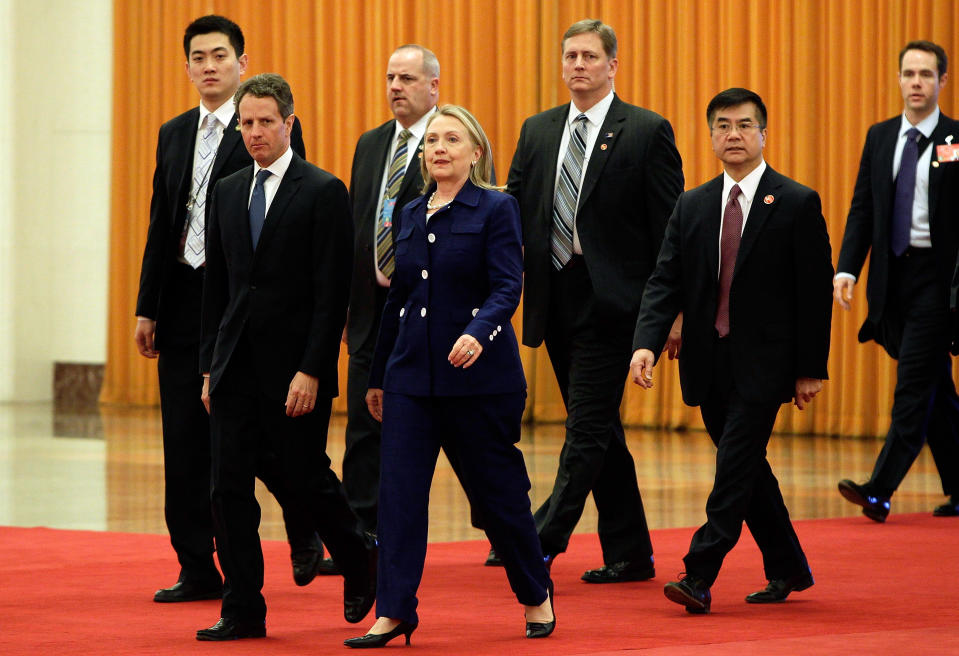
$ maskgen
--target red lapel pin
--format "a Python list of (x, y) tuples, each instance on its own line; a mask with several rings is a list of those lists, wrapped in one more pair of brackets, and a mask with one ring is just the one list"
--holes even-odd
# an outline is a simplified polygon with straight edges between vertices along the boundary
[(763, 200), (765, 204), (769, 205), (773, 203), (775, 199), (773, 195), (766, 195)]

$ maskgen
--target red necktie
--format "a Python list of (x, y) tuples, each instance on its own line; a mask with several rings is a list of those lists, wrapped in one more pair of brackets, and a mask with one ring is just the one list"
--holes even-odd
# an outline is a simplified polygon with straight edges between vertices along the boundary
[(729, 198), (724, 213), (720, 247), (721, 253), (721, 259), (718, 283), (718, 300), (715, 323), (714, 325), (720, 337), (725, 337), (730, 333), (729, 312), (729, 296), (732, 279), (741, 239), (743, 223), (743, 213), (737, 198), (741, 192), (739, 185), (734, 185), (730, 191)]

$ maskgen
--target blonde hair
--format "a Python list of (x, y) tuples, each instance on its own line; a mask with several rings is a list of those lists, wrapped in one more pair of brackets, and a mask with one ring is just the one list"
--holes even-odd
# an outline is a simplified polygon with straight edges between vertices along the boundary
[[(470, 169), (469, 180), (478, 187), (485, 189), (501, 190), (506, 187), (495, 186), (492, 182), (492, 171), (493, 167), (490, 142), (478, 121), (471, 113), (462, 106), (448, 104), (438, 108), (430, 117), (426, 127), (427, 131), (434, 120), (441, 116), (447, 116), (457, 119), (464, 127), (474, 147), (480, 147), (481, 155)], [(422, 189), (424, 193), (433, 184), (434, 180), (428, 171), (425, 156), (420, 161), (421, 174), (424, 181)]]

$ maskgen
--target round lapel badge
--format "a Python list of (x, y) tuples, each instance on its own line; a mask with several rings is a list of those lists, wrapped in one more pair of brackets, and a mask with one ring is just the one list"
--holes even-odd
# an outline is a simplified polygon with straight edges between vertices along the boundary
[(766, 195), (763, 200), (764, 203), (768, 205), (773, 203), (775, 199), (773, 195)]

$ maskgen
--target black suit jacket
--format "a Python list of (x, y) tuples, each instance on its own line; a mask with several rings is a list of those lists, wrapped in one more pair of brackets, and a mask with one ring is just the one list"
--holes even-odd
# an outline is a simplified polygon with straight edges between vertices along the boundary
[[(684, 184), (681, 161), (669, 122), (654, 112), (628, 104), (614, 97), (589, 159), (580, 196), (576, 225), (593, 288), (597, 310), (613, 321), (635, 321), (646, 280), (654, 266), (668, 217)], [(550, 236), (555, 183), (559, 147), (569, 110), (569, 103), (532, 116), (524, 122), (509, 173), (507, 190), (518, 199), (523, 224), (525, 280), (523, 308), (523, 343), (534, 348), (543, 341), (548, 320), (550, 275), (553, 268), (550, 259)]]
[[(797, 377), (826, 379), (832, 303), (832, 278), (831, 251), (818, 193), (766, 167), (747, 217), (730, 289), (730, 345), (732, 357), (731, 381), (746, 400), (757, 402), (787, 402), (793, 395)], [(680, 196), (669, 223), (656, 268), (648, 280), (634, 336), (633, 348), (648, 348), (659, 356), (677, 312), (684, 312), (679, 368), (684, 401), (690, 405), (700, 405), (708, 393), (714, 361), (715, 319), (718, 296), (719, 246), (723, 181), (722, 175)]]
[[(202, 293), (202, 273), (184, 276), (177, 266), (180, 239), (188, 213), (186, 207), (192, 184), (193, 162), (200, 112), (198, 106), (162, 124), (158, 136), (149, 225), (142, 263), (136, 314), (157, 320), (155, 344), (159, 351), (165, 346), (181, 346), (196, 345), (200, 338), (200, 301)], [(252, 160), (242, 141), (235, 115), (225, 128), (209, 174), (206, 208), (208, 213), (213, 189), (218, 180), (252, 164)], [(295, 120), (291, 140), (294, 151), (301, 156), (306, 157), (300, 122)]]
[[(866, 257), (871, 251), (866, 292), (869, 314), (859, 332), (859, 340), (863, 342), (874, 339), (882, 344), (881, 329), (889, 287), (890, 251), (890, 232), (895, 189), (892, 170), (894, 154), (902, 119), (901, 115), (871, 126), (868, 130), (840, 251), (837, 270), (859, 276)], [(959, 162), (938, 162), (935, 147), (946, 143), (945, 138), (950, 135), (959, 140), (959, 122), (940, 113), (939, 121), (932, 134), (933, 149), (929, 172), (928, 200), (932, 248), (938, 277), (946, 294), (953, 276), (959, 249), (959, 223), (956, 219), (959, 203)]]
[[(396, 120), (390, 120), (378, 127), (364, 133), (358, 141), (353, 158), (350, 183), (350, 194), (354, 225), (355, 242), (349, 316), (347, 326), (348, 351), (352, 353), (362, 346), (372, 332), (377, 332), (382, 307), (375, 302), (376, 291), (378, 286), (374, 264), (375, 240), (374, 218), (380, 201), (380, 188), (395, 131)], [(397, 218), (403, 206), (420, 195), (423, 181), (420, 171), (420, 157), (410, 157), (409, 165), (403, 178), (393, 215)], [(423, 145), (421, 140), (414, 152), (418, 154), (422, 152)], [(396, 221), (393, 227), (394, 243), (396, 236)]]
[(352, 263), (352, 227), (347, 189), (339, 179), (294, 155), (267, 213), (256, 251), (253, 250), (248, 215), (248, 200), (253, 178), (252, 165), (218, 182), (213, 194), (207, 234), (207, 261), (203, 300), (200, 368), (211, 373), (210, 390), (215, 390), (241, 337), (248, 340), (258, 380), (253, 381), (266, 396), (282, 401), (286, 398), (290, 383), (297, 370), (319, 378), (318, 398), (337, 396), (337, 363), (341, 331), (345, 320)]

